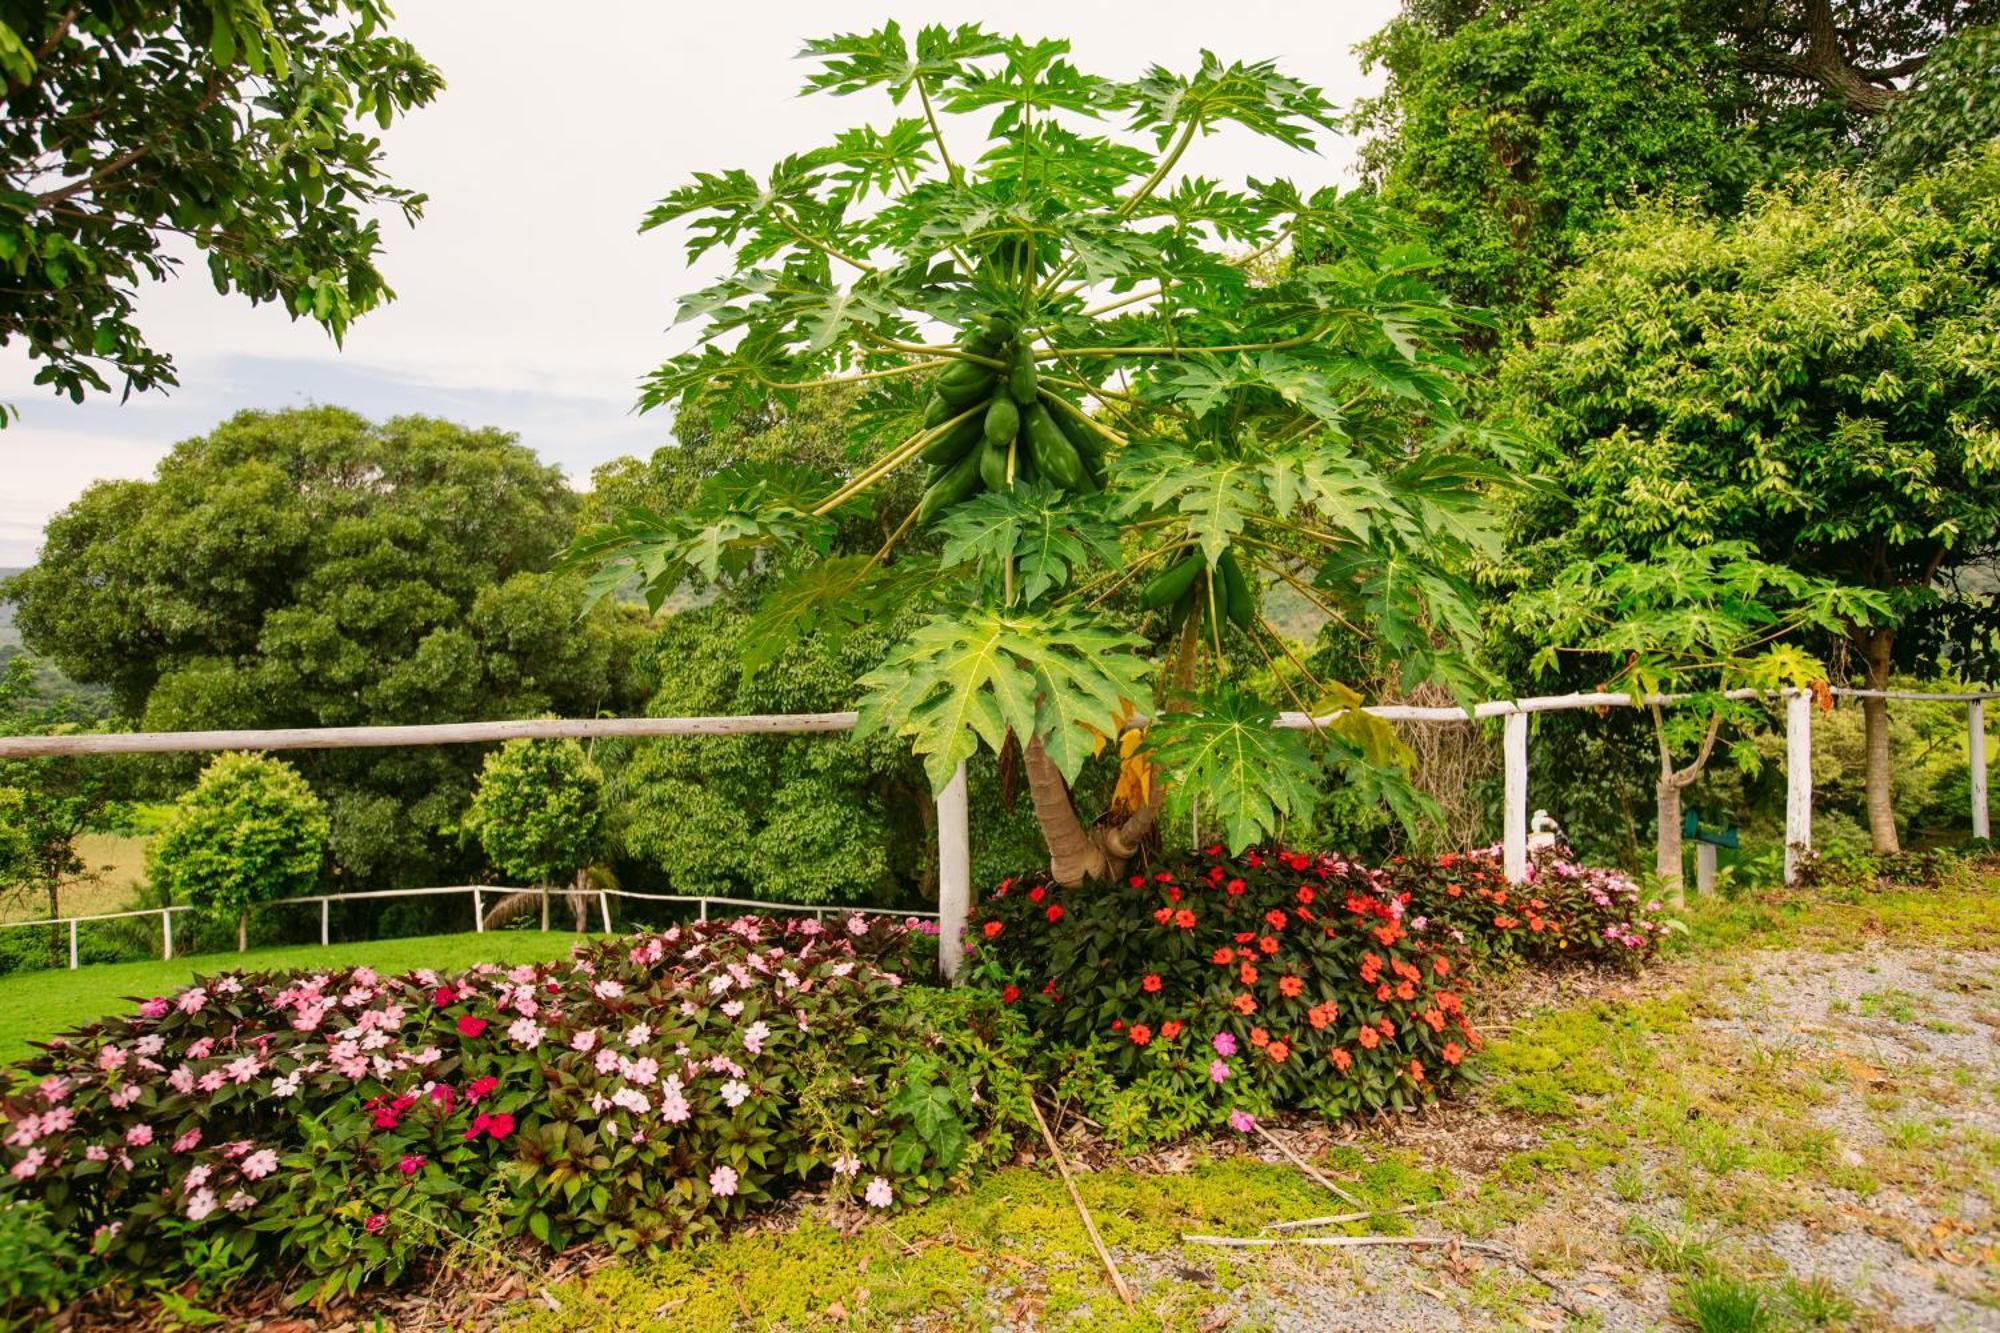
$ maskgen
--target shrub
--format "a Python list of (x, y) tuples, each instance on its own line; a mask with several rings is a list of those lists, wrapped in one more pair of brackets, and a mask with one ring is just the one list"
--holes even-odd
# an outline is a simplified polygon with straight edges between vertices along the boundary
[(466, 829), (477, 837), (490, 860), (501, 873), (538, 886), (562, 882), (591, 860), (599, 848), (605, 819), (603, 775), (575, 740), (512, 740), (485, 759), (475, 797), (466, 815)]
[(974, 976), (1062, 1049), (1047, 1057), (1062, 1085), (1113, 1116), (1115, 1134), (1130, 1139), (1154, 1121), (1168, 1134), (1231, 1114), (1298, 1107), (1333, 1116), (1414, 1105), (1453, 1081), (1480, 1039), (1468, 1019), (1460, 987), (1469, 965), (1493, 958), (1639, 958), (1651, 953), (1665, 927), (1640, 913), (1638, 888), (1627, 877), (1544, 856), (1527, 886), (1508, 886), (1491, 851), (1369, 869), (1337, 857), (1255, 849), (1236, 859), (1214, 845), (1200, 855), (1132, 876), (1116, 889), (1062, 890), (1040, 875), (1004, 882), (988, 897), (970, 927)]
[(578, 947), (571, 962), (386, 978), (368, 970), (219, 976), (68, 1037), (22, 1068), (3, 1100), (8, 1192), (45, 1203), (58, 1226), (106, 1253), (120, 1272), (172, 1276), (255, 1256), (307, 1276), (301, 1298), (393, 1280), (490, 1211), (504, 1230), (561, 1247), (584, 1237), (630, 1251), (708, 1234), (806, 1183), (877, 1209), (942, 1188), (1007, 1143), (1021, 1103), (1019, 1023), (992, 996), (911, 997), (902, 984), (935, 945), (920, 927), (852, 916), (827, 924), (741, 918)]
[(0, 1327), (17, 1328), (29, 1326), (36, 1317), (55, 1313), (82, 1285), (80, 1274), (86, 1258), (68, 1235), (53, 1224), (47, 1206), (32, 1200), (19, 1200), (0, 1205)]
[(181, 797), (165, 829), (148, 850), (149, 874), (173, 899), (237, 917), (240, 948), (245, 943), (249, 905), (304, 894), (316, 885), (323, 865), (330, 825), (322, 802), (295, 769), (278, 760), (246, 753), (223, 753), (208, 765), (197, 784)]

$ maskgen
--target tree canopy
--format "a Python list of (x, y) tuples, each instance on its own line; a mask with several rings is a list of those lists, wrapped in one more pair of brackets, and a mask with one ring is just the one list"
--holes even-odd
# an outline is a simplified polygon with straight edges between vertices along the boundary
[[(113, 686), (122, 712), (152, 728), (336, 726), (619, 711), (634, 704), (626, 669), (643, 631), (625, 608), (606, 606), (579, 621), (580, 589), (575, 580), (540, 572), (571, 535), (578, 501), (558, 473), (504, 433), (411, 416), (376, 426), (340, 408), (312, 408), (279, 413), (243, 412), (209, 434), (180, 443), (149, 482), (102, 482), (50, 522), (38, 564), (10, 584), (24, 638), (78, 680)], [(480, 754), (438, 748), (314, 753), (298, 761), (333, 808), (335, 865), (370, 884), (440, 882), (465, 856), (452, 832), (471, 792)]]
[[(1263, 180), (1238, 186), (1177, 173), (1187, 146), (1208, 133), (1253, 134), (1303, 149), (1334, 122), (1323, 95), (1263, 62), (1227, 62), (1209, 53), (1187, 74), (1153, 67), (1131, 82), (1098, 77), (1071, 64), (1066, 42), (1000, 36), (973, 25), (906, 33), (892, 25), (808, 43), (810, 92), (884, 91), (906, 116), (850, 129), (766, 172), (705, 172), (661, 201), (649, 225), (686, 224), (690, 257), (727, 253), (730, 275), (682, 303), (698, 344), (653, 375), (644, 401), (717, 423), (829, 383), (855, 392), (846, 480), (830, 490), (781, 468), (734, 468), (711, 479), (678, 515), (633, 510), (580, 542), (573, 558), (601, 567), (600, 592), (638, 573), (652, 590), (745, 577), (774, 549), (827, 550), (831, 516), (920, 461), (933, 465), (925, 494), (873, 556), (817, 561), (771, 591), (751, 651), (766, 658), (791, 634), (911, 618), (914, 627), (864, 679), (863, 726), (909, 737), (937, 787), (973, 752), (1020, 743), (1036, 808), (1062, 880), (1109, 873), (1154, 826), (1167, 802), (1182, 814), (1201, 804), (1239, 846), (1302, 810), (1320, 756), (1372, 774), (1390, 741), (1352, 710), (1313, 738), (1272, 729), (1276, 705), (1229, 678), (1223, 638), (1243, 636), (1271, 660), (1271, 691), (1302, 705), (1331, 708), (1354, 697), (1294, 666), (1257, 612), (1259, 584), (1278, 578), (1394, 645), (1410, 676), (1474, 680), (1460, 649), (1478, 628), (1452, 560), (1482, 542), (1486, 487), (1506, 474), (1455, 411), (1465, 369), (1455, 349), (1467, 318), (1428, 285), (1429, 255), (1363, 199)], [(1148, 716), (1144, 759), (1165, 776), (1138, 807), (1086, 829), (1067, 790), (1095, 749)], [(1258, 265), (1306, 230), (1326, 239), (1318, 260), (1267, 274)]]
[(118, 385), (127, 393), (177, 383), (172, 356), (148, 343), (137, 322), (138, 288), (175, 272), (189, 248), (202, 256), (216, 290), (283, 305), (293, 318), (311, 318), (339, 340), (352, 319), (393, 296), (378, 266), (381, 213), (417, 218), (425, 197), (388, 179), (372, 129), (432, 100), (443, 85), (439, 73), (387, 28), (389, 10), (378, 0), (182, 0), (169, 4), (98, 0), (90, 5), (10, 4), (0, 11), (0, 60), (5, 114), (0, 119), (0, 261), (10, 278), (0, 291), (0, 345), (22, 341), (42, 383), (74, 399)]
[(316, 887), (324, 866), (330, 826), (324, 805), (296, 769), (279, 759), (244, 753), (223, 753), (206, 765), (198, 782), (178, 799), (167, 825), (148, 850), (148, 874), (169, 899), (236, 917), (239, 927), (239, 950), (247, 943), (247, 911), (251, 905), (302, 895)]

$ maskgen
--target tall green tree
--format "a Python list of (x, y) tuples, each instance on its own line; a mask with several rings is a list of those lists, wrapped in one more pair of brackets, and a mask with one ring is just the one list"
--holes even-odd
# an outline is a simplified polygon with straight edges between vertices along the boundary
[[(1898, 620), (1935, 604), (1941, 575), (1992, 550), (2000, 536), (2000, 366), (1991, 331), (2000, 325), (2000, 147), (1881, 198), (1836, 174), (1759, 192), (1735, 221), (1662, 205), (1636, 209), (1592, 244), (1528, 344), (1515, 348), (1501, 371), (1501, 388), (1515, 416), (1531, 425), (1547, 481), (1517, 509), (1509, 587), (1532, 588), (1582, 557), (1646, 558), (1662, 547), (1745, 541), (1766, 561), (1880, 595), (1843, 627), (1865, 685), (1885, 689), (1895, 654)], [(1895, 850), (1886, 706), (1867, 700), (1869, 822), (1877, 849)]]
[[(540, 571), (571, 536), (578, 500), (559, 475), (505, 433), (412, 416), (377, 426), (338, 408), (312, 408), (279, 413), (245, 413), (173, 449), (152, 481), (100, 483), (49, 523), (38, 563), (11, 583), (24, 640), (57, 661), (73, 679), (110, 685), (124, 715), (151, 728), (342, 726), (625, 711), (644, 696), (627, 671), (644, 631), (631, 607), (603, 607), (582, 618), (579, 582)], [(331, 806), (336, 872), (371, 887), (439, 882), (474, 865), (455, 833), (482, 757), (475, 748), (431, 748), (307, 753), (297, 763)]]
[[(1017, 745), (1055, 876), (1065, 884), (1115, 874), (1167, 816), (1193, 813), (1240, 847), (1307, 808), (1323, 760), (1387, 792), (1388, 730), (1350, 709), (1313, 734), (1273, 729), (1278, 701), (1334, 711), (1355, 696), (1289, 662), (1257, 610), (1261, 583), (1280, 578), (1391, 644), (1410, 676), (1473, 681), (1460, 650), (1478, 624), (1452, 563), (1481, 540), (1488, 484), (1505, 476), (1458, 414), (1464, 317), (1430, 287), (1428, 254), (1331, 189), (1308, 194), (1282, 180), (1230, 185), (1181, 172), (1185, 150), (1205, 134), (1255, 135), (1303, 149), (1334, 122), (1323, 95), (1263, 64), (1204, 57), (1186, 74), (1156, 67), (1123, 82), (1078, 70), (1064, 42), (1001, 36), (972, 25), (907, 33), (892, 25), (809, 43), (809, 91), (885, 93), (903, 116), (850, 129), (764, 173), (708, 172), (664, 198), (649, 224), (687, 224), (691, 257), (722, 250), (732, 271), (682, 306), (699, 342), (653, 375), (645, 401), (715, 422), (830, 382), (857, 392), (845, 480), (831, 490), (765, 467), (719, 473), (680, 514), (630, 513), (578, 544), (576, 560), (601, 565), (601, 592), (637, 573), (655, 593), (693, 579), (725, 583), (766, 567), (769, 550), (827, 551), (834, 515), (927, 463), (926, 489), (875, 554), (811, 561), (768, 593), (750, 651), (765, 661), (791, 636), (911, 618), (916, 625), (861, 680), (862, 733), (906, 736), (937, 789), (975, 752)], [(1078, 808), (1071, 789), (1095, 750), (1139, 725), (1157, 778), (1142, 801), (1099, 818)], [(1227, 672), (1226, 637), (1271, 658), (1274, 699), (1257, 696)], [(1263, 276), (1256, 267), (1304, 231), (1328, 238), (1317, 260)]]
[(239, 952), (247, 948), (249, 909), (256, 904), (300, 896), (316, 887), (324, 866), (330, 824), (323, 803), (293, 766), (272, 757), (238, 752), (218, 755), (205, 767), (197, 783), (178, 799), (166, 826), (148, 848), (148, 873), (169, 899), (236, 917)]
[[(0, 891), (41, 899), (50, 917), (61, 916), (63, 891), (85, 877), (87, 868), (78, 847), (87, 833), (119, 830), (124, 825), (131, 773), (113, 761), (87, 756), (0, 759), (0, 844)], [(105, 722), (97, 711), (68, 690), (49, 696), (38, 682), (35, 662), (24, 654), (0, 663), (0, 735), (64, 734), (101, 729)]]
[(580, 930), (587, 912), (581, 894), (588, 864), (604, 850), (606, 807), (604, 776), (579, 743), (571, 739), (511, 741), (486, 756), (465, 824), (500, 873), (533, 886), (533, 891), (507, 896), (488, 911), (487, 925), (498, 924), (540, 902), (543, 930), (548, 928), (548, 888), (573, 877), (579, 891), (571, 897)]
[(0, 3), (0, 172), (7, 186), (0, 198), (0, 345), (19, 342), (41, 366), (36, 380), (79, 402), (87, 392), (140, 391), (177, 382), (172, 358), (149, 343), (137, 324), (138, 288), (178, 270), (182, 243), (201, 253), (216, 290), (283, 305), (293, 318), (312, 318), (338, 340), (352, 319), (393, 297), (378, 267), (381, 214), (418, 218), (425, 197), (389, 180), (373, 128), (431, 100), (443, 86), (438, 72), (388, 29), (389, 11), (379, 0), (306, 0), (49, 3)]

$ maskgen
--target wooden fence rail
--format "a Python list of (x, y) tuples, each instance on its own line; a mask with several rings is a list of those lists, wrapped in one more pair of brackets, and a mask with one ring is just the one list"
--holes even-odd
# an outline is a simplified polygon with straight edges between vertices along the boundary
[[(0, 758), (248, 750), (310, 750), (491, 743), (517, 739), (821, 734), (851, 730), (858, 714), (850, 712), (677, 718), (544, 719), (364, 727), (178, 732), (120, 732), (0, 737)], [(1472, 707), (1383, 705), (1362, 710), (1387, 721), (1453, 725), (1502, 718), (1504, 790), (1503, 839), (1505, 874), (1518, 883), (1527, 870), (1530, 718), (1538, 713), (1676, 703), (1680, 696), (1635, 697), (1628, 693), (1596, 692), (1480, 702)], [(965, 768), (962, 763), (937, 799), (940, 964), (947, 977), (955, 977), (962, 958), (959, 940), (970, 911), (970, 831)], [(1786, 881), (1796, 880), (1800, 857), (1811, 848), (1811, 692), (1786, 689)], [(1965, 705), (1971, 785), (1971, 824), (1975, 837), (1989, 837), (1983, 704), (2000, 691), (1937, 693), (1835, 687), (1833, 696)], [(484, 892), (510, 892), (498, 886), (453, 886), (444, 888), (314, 896), (293, 902), (319, 901), (325, 943), (328, 902), (348, 899), (470, 892), (479, 908)], [(602, 924), (610, 930), (609, 897), (659, 898), (698, 903), (705, 920), (708, 904), (811, 911), (801, 906), (719, 898), (699, 899), (598, 890)], [(171, 958), (171, 913), (186, 908), (167, 908), (5, 925), (69, 925), (74, 967), (76, 922), (122, 916), (161, 914), (165, 955)], [(1324, 726), (1339, 714), (1281, 713), (1277, 726), (1304, 730)], [(1736, 690), (1731, 699), (1769, 697), (1769, 692)]]

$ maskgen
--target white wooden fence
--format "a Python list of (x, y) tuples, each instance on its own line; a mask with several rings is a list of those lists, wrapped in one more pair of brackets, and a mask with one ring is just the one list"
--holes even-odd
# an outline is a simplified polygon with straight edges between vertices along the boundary
[[(454, 744), (489, 744), (517, 738), (659, 737), (830, 733), (852, 729), (858, 714), (851, 712), (678, 718), (555, 719), (390, 726), (227, 731), (137, 732), (0, 737), (0, 758), (66, 755), (369, 748)], [(1676, 702), (1671, 696), (1641, 701), (1626, 693), (1581, 693), (1483, 702), (1469, 711), (1453, 706), (1381, 705), (1363, 710), (1389, 722), (1460, 723), (1502, 717), (1504, 784), (1503, 846), (1505, 874), (1517, 883), (1527, 867), (1529, 791), (1528, 745), (1530, 716), (1539, 713)], [(938, 912), (889, 912), (938, 920), (941, 969), (955, 977), (962, 955), (959, 944), (970, 909), (970, 838), (966, 773), (963, 764), (936, 799), (940, 893)], [(1812, 847), (1811, 692), (1786, 690), (1786, 881), (1795, 881), (1800, 857)], [(1934, 693), (1834, 688), (1834, 696), (1964, 704), (1967, 714), (1973, 836), (1989, 837), (1983, 703), (2000, 692)], [(696, 904), (703, 920), (711, 905), (767, 910), (877, 912), (881, 909), (820, 907), (715, 897), (694, 898), (604, 889), (595, 892), (604, 928), (610, 930), (610, 896)], [(327, 943), (328, 904), (335, 901), (471, 893), (475, 903), (475, 929), (483, 929), (483, 894), (517, 892), (501, 885), (444, 887), (311, 896), (285, 902), (318, 902), (321, 910), (321, 943)], [(172, 958), (172, 914), (188, 907), (174, 907), (0, 924), (4, 927), (68, 925), (71, 967), (76, 967), (78, 922), (160, 915), (164, 957)], [(1290, 729), (1317, 728), (1338, 716), (1285, 712), (1276, 725)], [(1756, 698), (1759, 691), (1732, 691), (1732, 698)]]

